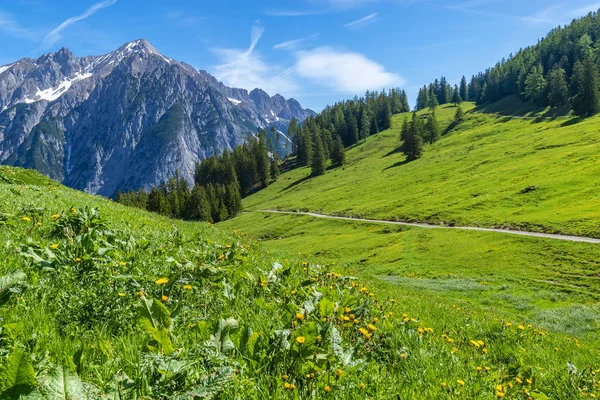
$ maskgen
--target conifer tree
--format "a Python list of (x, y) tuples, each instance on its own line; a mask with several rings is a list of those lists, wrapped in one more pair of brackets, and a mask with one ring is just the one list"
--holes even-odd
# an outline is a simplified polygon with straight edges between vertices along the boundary
[(543, 67), (540, 65), (534, 67), (527, 77), (525, 81), (525, 97), (529, 100), (536, 103), (538, 105), (543, 105), (543, 101), (545, 93), (546, 83), (543, 73)]
[(457, 85), (455, 85), (455, 87), (453, 91), (452, 102), (455, 105), (461, 104), (463, 100), (460, 94), (459, 89)]
[(548, 75), (548, 98), (550, 106), (559, 106), (566, 105), (568, 101), (568, 97), (569, 93), (568, 87), (566, 79), (566, 73), (564, 69), (558, 67), (551, 70)]
[(405, 113), (410, 111), (410, 107), (407, 94), (405, 90), (402, 90), (401, 93), (401, 113)]
[(272, 161), (271, 162), (270, 168), (271, 178), (273, 181), (276, 181), (280, 173), (279, 162), (279, 157), (275, 154), (274, 157)]
[(459, 123), (465, 120), (465, 114), (461, 106), (459, 105), (455, 114), (454, 119), (455, 123)]
[(359, 139), (361, 140), (366, 138), (370, 135), (371, 124), (368, 112), (367, 112), (366, 108), (364, 108), (362, 113), (361, 120), (361, 125), (359, 135)]
[(429, 114), (426, 126), (426, 137), (430, 144), (432, 144), (437, 141), (440, 137), (440, 127), (436, 117), (435, 110)]
[(409, 128), (407, 132), (406, 138), (402, 146), (402, 151), (407, 157), (407, 161), (414, 161), (422, 156), (423, 148), (423, 141), (422, 136), (421, 123), (416, 113), (413, 113), (412, 121)]
[(465, 76), (463, 76), (461, 80), (460, 85), (459, 94), (463, 101), (469, 101), (467, 81)]
[(322, 142), (318, 137), (315, 137), (313, 141), (313, 152), (311, 160), (311, 172), (312, 176), (317, 176), (325, 174), (326, 162), (326, 157)]
[(263, 188), (269, 185), (270, 170), (270, 166), (267, 147), (266, 142), (266, 133), (263, 129), (259, 134), (259, 139), (257, 145), (255, 154), (256, 160), (258, 178)]
[(573, 110), (576, 115), (581, 116), (592, 116), (600, 112), (600, 79), (598, 70), (596, 66), (589, 56), (587, 56), (582, 65), (582, 70), (579, 77), (579, 90), (573, 101)]
[(416, 104), (416, 110), (422, 110), (428, 107), (429, 103), (429, 94), (428, 90), (426, 86), (423, 87), (423, 88), (419, 90), (419, 93)]
[(435, 110), (438, 105), (439, 105), (438, 98), (434, 91), (434, 87), (432, 86), (430, 86), (429, 93), (428, 95), (429, 101), (427, 105), (431, 111)]
[(345, 163), (345, 150), (342, 142), (340, 137), (338, 136), (337, 135), (333, 142), (333, 147), (332, 154), (331, 158), (334, 165), (341, 166)]

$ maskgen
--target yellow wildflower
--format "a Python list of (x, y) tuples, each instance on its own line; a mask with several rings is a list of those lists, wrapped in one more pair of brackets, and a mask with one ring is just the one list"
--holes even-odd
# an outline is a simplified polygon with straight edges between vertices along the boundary
[(462, 386), (466, 384), (465, 383), (464, 381), (459, 379), (459, 380), (456, 381), (458, 384)]
[(162, 295), (161, 299), (163, 302), (167, 302), (168, 300), (168, 296), (164, 295)]
[(191, 290), (192, 288), (192, 286), (190, 285), (184, 285), (183, 289), (184, 288), (186, 290)]
[(300, 321), (302, 321), (304, 319), (304, 315), (300, 313), (296, 314), (296, 319)]
[(119, 293), (120, 298), (121, 297), (124, 297), (125, 295), (125, 293)]
[(80, 262), (82, 261), (81, 258), (75, 258), (75, 262), (79, 263)]
[(328, 385), (327, 384), (324, 388), (324, 390), (327, 394), (328, 393), (331, 391), (331, 387)]
[(519, 330), (523, 330), (526, 328), (522, 325), (519, 325), (518, 328)]
[(359, 386), (361, 389), (365, 387), (365, 384), (361, 382), (359, 385)]
[(470, 342), (473, 346), (477, 347), (481, 347), (481, 346), (478, 342), (474, 340), (470, 340)]
[(54, 244), (53, 243), (50, 247), (52, 248), (50, 249), (56, 249), (60, 246), (59, 245), (58, 243)]
[(32, 220), (28, 217), (26, 216), (22, 218), (22, 220), (28, 222)]
[(446, 382), (442, 382), (441, 385), (441, 386), (445, 388), (447, 385), (447, 383)]
[(351, 309), (349, 307), (345, 307), (344, 310), (345, 313), (350, 313)]
[(300, 336), (296, 338), (297, 343), (302, 344), (306, 343), (305, 342), (305, 337), (301, 336)]
[(121, 261), (120, 264), (121, 266), (125, 266), (128, 264), (125, 262)]
[(377, 329), (374, 325), (370, 324), (368, 326), (369, 330), (373, 332), (377, 330)]
[(336, 374), (339, 378), (340, 377), (342, 376), (343, 372), (341, 369), (337, 369)]
[(165, 277), (164, 277), (162, 278), (161, 278), (155, 281), (156, 284), (161, 285), (165, 284), (169, 282), (169, 279)]
[(531, 385), (532, 384), (532, 380), (530, 379), (526, 379), (527, 384)]
[(58, 214), (53, 214), (51, 217), (52, 220), (55, 221), (61, 216)]
[(284, 388), (286, 389), (290, 389), (291, 387), (291, 385), (287, 382), (284, 383)]
[(358, 330), (364, 335), (367, 335), (368, 334), (368, 330), (366, 328), (362, 327)]

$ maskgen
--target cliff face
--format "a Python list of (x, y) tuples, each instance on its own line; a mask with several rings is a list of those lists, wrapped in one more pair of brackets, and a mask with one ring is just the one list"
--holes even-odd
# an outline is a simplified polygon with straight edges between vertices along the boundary
[[(285, 134), (290, 120), (295, 118), (301, 121), (315, 113), (302, 108), (297, 101), (277, 95), (271, 97), (259, 88), (251, 91), (226, 87), (205, 71), (199, 71), (188, 65), (165, 57), (144, 40), (136, 40), (107, 55), (78, 58), (66, 49), (34, 59), (24, 59), (0, 68), (0, 163), (33, 168), (71, 187), (110, 196), (118, 190), (136, 189), (158, 184), (172, 175), (176, 169), (192, 182), (195, 163), (206, 157), (243, 143), (260, 128), (274, 128)], [(292, 145), (284, 134), (274, 141), (280, 154), (288, 153)]]

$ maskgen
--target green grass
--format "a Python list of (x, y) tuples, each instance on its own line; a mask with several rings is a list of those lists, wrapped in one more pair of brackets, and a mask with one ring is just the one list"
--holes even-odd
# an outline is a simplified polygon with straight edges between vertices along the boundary
[(426, 306), (431, 295), (446, 305), (458, 304), (488, 312), (492, 311), (496, 318), (517, 318), (561, 333), (583, 337), (594, 343), (600, 343), (598, 332), (600, 325), (600, 282), (598, 278), (600, 267), (600, 246), (595, 244), (575, 243), (528, 237), (516, 237), (499, 233), (425, 229), (382, 225), (358, 222), (316, 219), (311, 217), (253, 212), (218, 225), (247, 232), (273, 247), (334, 261), (343, 266), (345, 272), (358, 276), (376, 286), (378, 290), (393, 296), (406, 291), (421, 298)]
[[(510, 398), (580, 398), (583, 393), (599, 393), (594, 379), (600, 354), (597, 347), (531, 323), (527, 315), (510, 317), (484, 311), (477, 302), (462, 301), (455, 306), (441, 300), (450, 292), (482, 293), (494, 289), (480, 287), (477, 279), (456, 275), (440, 285), (431, 275), (391, 296), (388, 287), (401, 288), (411, 276), (374, 271), (373, 279), (356, 279), (346, 274), (351, 268), (318, 261), (331, 258), (324, 254), (308, 258), (298, 254), (292, 242), (289, 250), (273, 249), (247, 237), (208, 224), (174, 221), (63, 187), (31, 171), (1, 167), (0, 172), (0, 362), (0, 399), (188, 399), (201, 398), (296, 399), (301, 398), (354, 399), (425, 398), (430, 399), (495, 398), (499, 392)], [(298, 229), (318, 229), (305, 246), (316, 246), (318, 240), (333, 240), (337, 235), (319, 236), (328, 226), (310, 226), (314, 222), (303, 220)], [(378, 227), (354, 237), (404, 235)], [(344, 261), (343, 251), (350, 250), (352, 235), (338, 240), (340, 254), (329, 254)], [(547, 308), (547, 320), (565, 321), (559, 309)], [(416, 230), (406, 230), (410, 242), (429, 241)], [(574, 317), (589, 318), (589, 308), (570, 309)], [(382, 242), (365, 243), (375, 251)], [(425, 293), (432, 288), (439, 291), (434, 295)]]
[[(347, 151), (347, 166), (329, 171), (323, 176), (308, 179), (310, 169), (302, 168), (283, 174), (276, 183), (245, 200), (244, 204), (247, 210), (269, 209), (308, 210), (330, 214), (367, 217), (371, 218), (507, 228), (600, 237), (600, 200), (596, 188), (600, 182), (600, 144), (599, 117), (582, 120), (570, 118), (530, 119), (514, 119), (477, 112), (468, 112), (466, 121), (449, 132), (433, 145), (426, 145), (424, 156), (415, 162), (405, 163), (405, 158), (398, 150), (402, 115), (394, 116), (393, 128), (370, 138), (365, 143)], [(453, 106), (445, 106), (436, 111), (442, 124), (448, 125), (455, 111)], [(473, 109), (473, 104), (463, 104), (465, 110)]]

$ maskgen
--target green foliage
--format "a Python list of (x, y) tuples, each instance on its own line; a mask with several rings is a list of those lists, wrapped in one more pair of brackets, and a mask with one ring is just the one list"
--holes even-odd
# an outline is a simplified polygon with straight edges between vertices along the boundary
[(413, 113), (412, 121), (405, 127), (403, 127), (403, 132), (405, 132), (404, 141), (402, 144), (402, 151), (406, 156), (408, 161), (413, 161), (421, 157), (423, 152), (423, 138), (424, 130), (421, 122), (416, 113)]
[(2, 398), (6, 398), (13, 394), (27, 389), (33, 387), (36, 383), (35, 374), (28, 355), (22, 350), (16, 346), (8, 357), (0, 366), (0, 395)]
[(149, 335), (160, 345), (160, 351), (165, 354), (170, 354), (175, 350), (172, 343), (170, 330), (171, 326), (171, 321), (170, 314), (166, 307), (159, 301), (156, 299), (149, 299), (143, 296), (140, 298), (140, 303), (137, 308), (139, 315), (139, 321), (146, 332)]

